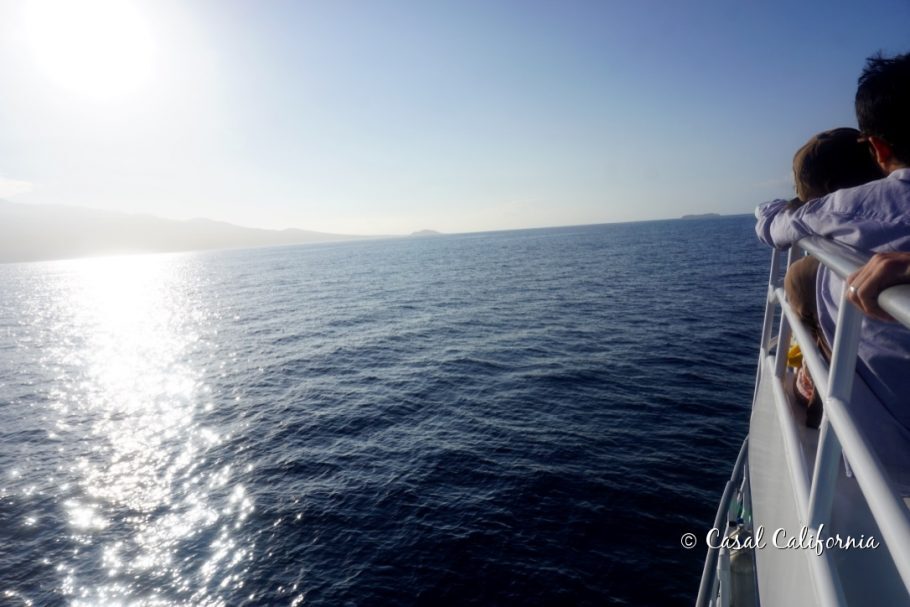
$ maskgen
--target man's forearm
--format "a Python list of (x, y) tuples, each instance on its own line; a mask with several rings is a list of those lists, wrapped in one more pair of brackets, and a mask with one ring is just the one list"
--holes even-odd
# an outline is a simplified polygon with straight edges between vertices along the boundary
[(776, 248), (787, 248), (802, 236), (791, 224), (790, 217), (795, 210), (795, 205), (790, 201), (779, 199), (758, 206), (755, 211), (756, 221), (756, 234), (761, 241)]

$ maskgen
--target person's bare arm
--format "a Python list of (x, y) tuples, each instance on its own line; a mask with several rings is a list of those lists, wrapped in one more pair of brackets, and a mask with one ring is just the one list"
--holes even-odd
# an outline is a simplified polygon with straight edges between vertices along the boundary
[(863, 312), (872, 317), (883, 320), (895, 320), (880, 307), (877, 300), (880, 293), (889, 287), (899, 284), (910, 283), (910, 253), (900, 252), (892, 253), (880, 253), (873, 256), (868, 263), (847, 278), (848, 290), (848, 299), (860, 308)]

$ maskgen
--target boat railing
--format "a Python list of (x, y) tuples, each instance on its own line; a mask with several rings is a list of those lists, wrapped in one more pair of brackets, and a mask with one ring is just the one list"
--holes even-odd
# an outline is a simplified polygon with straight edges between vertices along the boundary
[[(867, 436), (853, 418), (847, 405), (852, 395), (862, 314), (858, 308), (847, 301), (845, 293), (841, 296), (830, 365), (824, 359), (813, 336), (788, 304), (782, 286), (781, 251), (774, 250), (772, 257), (761, 343), (761, 356), (758, 373), (773, 370), (772, 388), (783, 440), (791, 483), (796, 498), (800, 523), (818, 538), (822, 525), (829, 526), (841, 458), (845, 459), (866, 501), (903, 583), (910, 593), (910, 521), (907, 508), (891, 483), (889, 476), (872, 446), (872, 437)], [(817, 449), (811, 470), (800, 441), (797, 421), (790, 412), (785, 387), (788, 346), (792, 337), (799, 343), (805, 363), (822, 398), (824, 413), (819, 432)], [(815, 257), (842, 280), (866, 263), (870, 257), (818, 236), (800, 240), (789, 252), (787, 266), (799, 259), (804, 251)], [(844, 595), (836, 569), (828, 552), (809, 558), (818, 599), (822, 605), (846, 605)], [(880, 306), (906, 327), (910, 328), (910, 284), (886, 289), (879, 298)], [(772, 333), (778, 304), (782, 311), (776, 341)], [(772, 369), (766, 366), (769, 355), (776, 343)]]

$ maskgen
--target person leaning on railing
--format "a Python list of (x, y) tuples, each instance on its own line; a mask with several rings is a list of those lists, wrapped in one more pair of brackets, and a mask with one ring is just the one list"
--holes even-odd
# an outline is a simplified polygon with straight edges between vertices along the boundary
[[(883, 173), (877, 162), (870, 155), (865, 144), (859, 141), (860, 131), (850, 128), (837, 128), (815, 135), (795, 153), (793, 161), (793, 171), (797, 197), (788, 203), (789, 210), (795, 210), (810, 200), (819, 198), (841, 189), (854, 187), (882, 178)], [(830, 343), (826, 340), (819, 325), (817, 307), (816, 289), (819, 261), (813, 257), (803, 257), (789, 266), (785, 277), (784, 284), (788, 302), (812, 334), (822, 354), (830, 361), (831, 352)], [(806, 426), (818, 428), (822, 418), (822, 401), (804, 361), (792, 364), (798, 368), (794, 386), (796, 399), (806, 410)]]
[[(879, 54), (869, 58), (858, 83), (856, 102), (857, 120), (865, 142), (887, 177), (854, 188), (842, 189), (793, 209), (787, 201), (779, 200), (761, 205), (756, 211), (757, 219), (756, 232), (762, 241), (779, 248), (786, 248), (806, 236), (823, 236), (866, 252), (910, 252), (910, 53), (887, 59)], [(857, 373), (898, 423), (910, 430), (910, 403), (906, 402), (906, 395), (910, 393), (910, 329), (867, 317), (863, 322), (858, 351)], [(816, 286), (818, 319), (824, 337), (832, 343), (843, 281), (823, 267)]]

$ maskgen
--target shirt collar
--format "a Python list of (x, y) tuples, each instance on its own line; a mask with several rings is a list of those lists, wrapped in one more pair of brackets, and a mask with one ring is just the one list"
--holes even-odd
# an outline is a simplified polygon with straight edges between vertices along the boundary
[(894, 171), (889, 174), (888, 177), (898, 179), (902, 181), (910, 181), (910, 168), (903, 168)]

